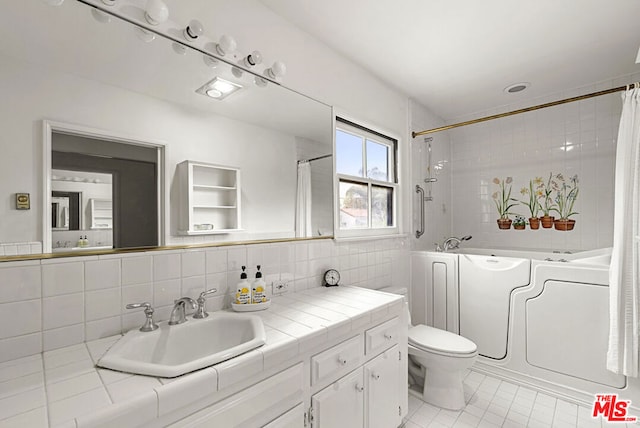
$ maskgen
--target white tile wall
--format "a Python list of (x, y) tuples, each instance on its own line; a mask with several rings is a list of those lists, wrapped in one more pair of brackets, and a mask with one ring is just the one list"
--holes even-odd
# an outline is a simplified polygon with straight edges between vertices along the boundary
[[(621, 106), (620, 94), (612, 94), (433, 134), (432, 159), (445, 161), (443, 171), (432, 186), (434, 201), (425, 203), (427, 217), (425, 237), (413, 242), (417, 249), (431, 249), (435, 240), (441, 241), (444, 236), (473, 235), (473, 240), (467, 246), (490, 248), (501, 247), (561, 250), (584, 250), (612, 246), (615, 151)], [(580, 181), (580, 193), (574, 209), (580, 214), (573, 217), (577, 222), (574, 231), (560, 232), (553, 229), (499, 231), (496, 224), (497, 214), (491, 195), (498, 188), (492, 182), (493, 178), (513, 177), (513, 197), (524, 199), (520, 192), (521, 187), (528, 186), (529, 179), (540, 176), (546, 179), (550, 172), (568, 175), (578, 174)], [(552, 94), (528, 103), (534, 105), (622, 85), (640, 79), (640, 73), (561, 93)], [(426, 174), (426, 144), (420, 136), (412, 141), (412, 177), (415, 183), (428, 187), (422, 180)], [(428, 129), (439, 125), (429, 113), (415, 104), (412, 108), (412, 130)], [(468, 117), (455, 118), (452, 123), (512, 110), (525, 106), (512, 104), (490, 111), (480, 112)], [(512, 210), (528, 218), (528, 208), (520, 204)], [(419, 211), (416, 198), (413, 203), (414, 223), (417, 227)]]
[[(268, 284), (275, 280), (288, 281), (291, 291), (320, 286), (322, 274), (330, 267), (339, 269), (342, 275), (341, 283), (376, 288), (388, 285), (408, 286), (409, 276), (408, 240), (404, 237), (378, 240), (342, 242), (323, 240), (286, 243), (243, 245), (197, 249), (144, 252), (113, 255), (49, 259), (38, 261), (0, 263), (0, 345), (0, 363), (22, 357), (121, 333), (140, 326), (145, 318), (142, 310), (125, 310), (126, 303), (149, 301), (154, 305), (156, 321), (168, 320), (173, 300), (183, 296), (195, 298), (206, 289), (217, 288), (218, 292), (207, 300), (210, 311), (229, 307), (243, 265), (247, 267), (249, 278), (254, 278), (258, 263)], [(56, 420), (64, 420), (64, 409), (61, 403)], [(95, 399), (101, 400), (105, 397), (100, 394)], [(86, 397), (94, 397), (89, 390)]]

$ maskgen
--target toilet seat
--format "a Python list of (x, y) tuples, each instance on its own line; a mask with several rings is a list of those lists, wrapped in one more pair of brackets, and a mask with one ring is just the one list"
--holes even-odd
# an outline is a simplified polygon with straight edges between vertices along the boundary
[(475, 356), (477, 349), (477, 345), (470, 340), (456, 334), (436, 328), (424, 325), (418, 325), (410, 328), (408, 334), (408, 341), (412, 346), (425, 351), (455, 357), (470, 357)]

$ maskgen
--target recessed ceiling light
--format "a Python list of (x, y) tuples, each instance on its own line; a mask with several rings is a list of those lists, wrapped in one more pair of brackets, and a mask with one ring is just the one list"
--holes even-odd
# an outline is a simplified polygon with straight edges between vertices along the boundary
[(529, 87), (531, 83), (527, 82), (520, 82), (508, 86), (504, 88), (504, 92), (507, 93), (517, 93), (523, 91)]
[(196, 90), (196, 92), (210, 97), (219, 100), (221, 100), (238, 91), (243, 88), (241, 85), (226, 80), (218, 77), (216, 77), (204, 85)]

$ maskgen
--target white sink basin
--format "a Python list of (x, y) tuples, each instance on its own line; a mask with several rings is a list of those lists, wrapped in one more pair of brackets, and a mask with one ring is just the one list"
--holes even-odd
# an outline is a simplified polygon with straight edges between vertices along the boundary
[(265, 343), (266, 337), (262, 321), (258, 316), (229, 313), (210, 313), (206, 319), (193, 319), (188, 316), (188, 321), (182, 324), (170, 326), (165, 322), (159, 323), (160, 327), (153, 332), (142, 332), (136, 329), (128, 332), (120, 340), (114, 344), (98, 362), (98, 366), (125, 372), (160, 377), (174, 377), (224, 361), (261, 346)]

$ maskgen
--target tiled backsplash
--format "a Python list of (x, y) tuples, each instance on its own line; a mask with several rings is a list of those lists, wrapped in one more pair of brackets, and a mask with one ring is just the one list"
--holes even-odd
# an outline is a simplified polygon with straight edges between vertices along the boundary
[(405, 237), (367, 241), (335, 242), (330, 239), (281, 243), (245, 245), (62, 258), (0, 263), (0, 362), (120, 333), (142, 325), (145, 317), (141, 310), (125, 310), (126, 303), (149, 301), (156, 310), (154, 318), (159, 321), (168, 319), (174, 299), (184, 296), (195, 298), (206, 289), (217, 288), (218, 292), (207, 300), (207, 310), (217, 310), (229, 307), (243, 265), (247, 266), (250, 279), (255, 276), (256, 265), (261, 265), (267, 285), (278, 279), (289, 283), (290, 292), (320, 286), (323, 272), (329, 268), (338, 268), (342, 275), (341, 283), (377, 289), (385, 285), (407, 286), (409, 279), (408, 241)]
[(0, 244), (0, 256), (10, 256), (23, 255), (38, 254), (42, 253), (42, 242), (17, 242), (15, 243), (4, 243)]

